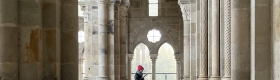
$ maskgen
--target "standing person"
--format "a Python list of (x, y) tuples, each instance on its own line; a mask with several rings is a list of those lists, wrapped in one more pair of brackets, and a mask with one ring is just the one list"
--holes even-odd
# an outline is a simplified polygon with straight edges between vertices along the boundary
[(142, 73), (144, 69), (141, 65), (138, 65), (137, 70), (137, 71), (134, 77), (135, 79), (136, 80), (144, 80), (143, 73)]

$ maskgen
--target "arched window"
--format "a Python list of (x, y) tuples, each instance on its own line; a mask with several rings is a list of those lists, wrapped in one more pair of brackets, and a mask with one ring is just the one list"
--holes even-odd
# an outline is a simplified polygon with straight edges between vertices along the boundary
[(150, 30), (147, 35), (148, 41), (153, 42), (151, 43), (155, 43), (159, 41), (160, 41), (161, 35), (160, 31), (159, 31), (155, 29), (151, 30)]
[(176, 62), (174, 54), (174, 50), (172, 46), (170, 44), (166, 43), (164, 43), (159, 49), (158, 53), (158, 57), (156, 61), (156, 80), (179, 80), (177, 79), (176, 78), (177, 73), (176, 70)]
[(158, 16), (158, 0), (149, 0), (149, 16)]
[[(145, 44), (141, 43), (134, 49), (134, 54), (133, 58), (131, 62), (131, 74), (132, 72), (131, 76), (131, 80), (134, 80), (134, 77), (133, 76), (135, 75), (137, 68), (138, 65), (142, 65), (143, 66), (145, 70), (144, 69), (144, 73), (152, 73), (152, 63), (149, 55), (150, 53), (148, 52), (150, 52), (148, 48)], [(145, 80), (151, 80), (152, 76), (151, 78), (151, 75), (147, 75), (145, 78)]]

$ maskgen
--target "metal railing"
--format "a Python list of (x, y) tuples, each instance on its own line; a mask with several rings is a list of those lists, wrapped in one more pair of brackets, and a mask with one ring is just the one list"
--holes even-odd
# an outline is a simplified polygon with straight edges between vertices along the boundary
[[(165, 80), (176, 80), (176, 75), (177, 73), (155, 73), (156, 75), (164, 75)], [(168, 77), (169, 75), (175, 75), (175, 79), (168, 79)], [(151, 77), (152, 73), (143, 73), (143, 74), (147, 74), (150, 75), (150, 80), (153, 80), (151, 79), (152, 77)], [(131, 75), (133, 75), (133, 76), (131, 76), (133, 78), (132, 80), (134, 80), (134, 76), (136, 73), (131, 73)], [(159, 76), (156, 76), (157, 79)], [(147, 79), (145, 78), (145, 80)], [(134, 75), (133, 74), (134, 74)]]

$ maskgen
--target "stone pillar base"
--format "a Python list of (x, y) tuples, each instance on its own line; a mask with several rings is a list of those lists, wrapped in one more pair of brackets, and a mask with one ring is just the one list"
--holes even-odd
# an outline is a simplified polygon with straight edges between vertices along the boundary
[(208, 80), (208, 78), (199, 78), (196, 80)]
[(231, 77), (224, 77), (220, 80), (231, 80)]
[(124, 77), (120, 77), (120, 80), (129, 80), (131, 79), (127, 79), (127, 77), (125, 75)]
[(208, 77), (206, 76), (199, 76), (197, 80), (208, 80)]
[(97, 80), (110, 80), (109, 77), (98, 77)]
[(184, 77), (183, 80), (191, 80), (190, 77)]
[(218, 76), (211, 76), (209, 80), (220, 80), (222, 79)]

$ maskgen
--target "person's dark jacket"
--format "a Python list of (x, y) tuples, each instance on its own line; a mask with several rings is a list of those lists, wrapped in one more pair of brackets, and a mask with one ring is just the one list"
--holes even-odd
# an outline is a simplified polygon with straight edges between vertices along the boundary
[(135, 77), (134, 75), (135, 80), (144, 80), (143, 75), (144, 74), (139, 74), (139, 72), (136, 72)]

